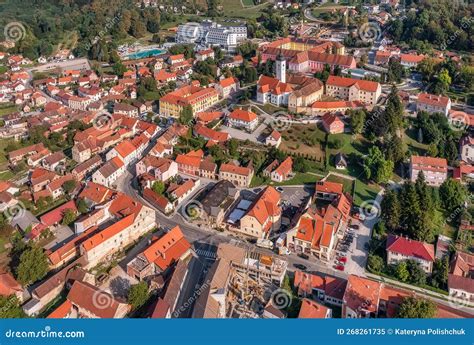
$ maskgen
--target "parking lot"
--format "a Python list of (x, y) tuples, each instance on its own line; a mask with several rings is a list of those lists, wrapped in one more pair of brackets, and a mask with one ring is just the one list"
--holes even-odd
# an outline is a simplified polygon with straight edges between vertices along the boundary
[(353, 219), (351, 226), (346, 231), (342, 240), (338, 244), (336, 248), (336, 258), (332, 263), (332, 267), (337, 270), (343, 271), (349, 274), (354, 274), (363, 276), (365, 273), (365, 268), (367, 257), (367, 253), (365, 247), (369, 240), (370, 234), (370, 228), (362, 222)]
[(353, 245), (357, 237), (357, 232), (360, 228), (359, 224), (355, 224), (347, 228), (344, 234), (343, 239), (339, 241), (336, 247), (336, 256), (333, 261), (333, 268), (340, 271), (346, 271), (346, 265), (349, 266), (351, 257), (353, 252)]

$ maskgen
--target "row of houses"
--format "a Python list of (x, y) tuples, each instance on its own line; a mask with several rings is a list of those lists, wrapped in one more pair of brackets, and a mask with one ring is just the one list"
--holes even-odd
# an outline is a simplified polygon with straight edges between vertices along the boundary
[[(401, 305), (405, 298), (412, 297), (423, 298), (413, 292), (399, 288), (377, 281), (355, 275), (349, 275), (348, 279), (296, 271), (295, 275), (294, 284), (299, 296), (304, 298), (299, 317), (304, 318), (330, 318), (332, 314), (332, 309), (342, 307), (342, 318), (395, 318)], [(466, 313), (440, 303), (436, 303), (436, 318), (465, 318), (470, 316)]]

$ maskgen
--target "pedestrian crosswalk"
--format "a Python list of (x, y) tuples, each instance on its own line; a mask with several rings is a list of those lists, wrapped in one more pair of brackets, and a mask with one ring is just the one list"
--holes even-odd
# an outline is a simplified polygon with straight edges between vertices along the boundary
[(198, 256), (202, 256), (211, 259), (215, 259), (216, 257), (216, 252), (207, 250), (200, 249), (196, 249), (195, 252), (196, 252)]

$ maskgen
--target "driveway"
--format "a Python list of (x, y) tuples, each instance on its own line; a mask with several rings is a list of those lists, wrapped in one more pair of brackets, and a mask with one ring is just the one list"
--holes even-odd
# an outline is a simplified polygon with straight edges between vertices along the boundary
[[(366, 248), (370, 240), (373, 227), (379, 221), (379, 217), (368, 218), (364, 222), (358, 221), (354, 221), (353, 224), (359, 225), (359, 229), (354, 231), (356, 236), (349, 249), (348, 256), (348, 262), (346, 265), (346, 272), (349, 274), (355, 274), (361, 276), (365, 276), (365, 269), (368, 257), (368, 253)], [(383, 197), (384, 190), (381, 190), (377, 195), (375, 199), (374, 206), (379, 208)]]

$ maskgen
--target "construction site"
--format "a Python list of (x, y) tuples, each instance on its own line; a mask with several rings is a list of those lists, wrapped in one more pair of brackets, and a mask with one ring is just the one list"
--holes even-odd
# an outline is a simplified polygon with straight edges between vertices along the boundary
[(262, 318), (265, 310), (275, 292), (279, 290), (286, 274), (287, 262), (275, 256), (264, 254), (228, 244), (221, 244), (218, 248), (216, 261), (208, 273), (206, 280), (209, 284), (205, 292), (201, 295), (194, 313), (203, 317), (224, 318)]

